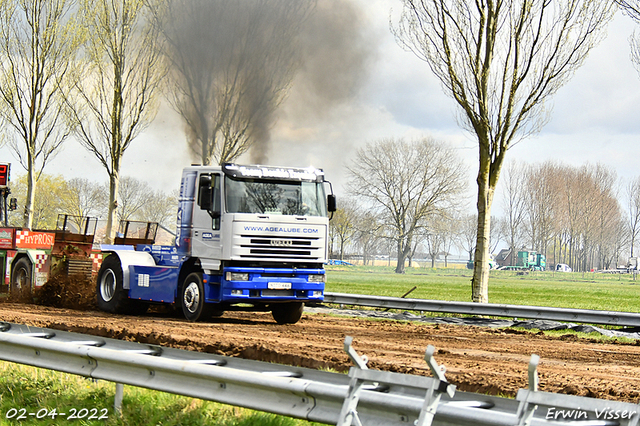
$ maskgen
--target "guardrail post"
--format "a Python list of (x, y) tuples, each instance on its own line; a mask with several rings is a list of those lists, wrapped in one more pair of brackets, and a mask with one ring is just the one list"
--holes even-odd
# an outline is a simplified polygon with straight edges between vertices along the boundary
[(116, 383), (115, 391), (114, 406), (114, 410), (116, 414), (121, 415), (122, 411), (122, 407), (123, 395), (124, 385), (121, 383)]
[(517, 426), (529, 426), (534, 413), (538, 406), (529, 402), (530, 397), (537, 392), (538, 386), (538, 379), (537, 368), (540, 359), (538, 355), (532, 353), (528, 368), (528, 389), (525, 394), (524, 397), (520, 402), (517, 413), (518, 422)]
[(353, 337), (347, 335), (344, 342), (344, 350), (349, 356), (352, 361), (358, 368), (363, 369), (368, 369), (367, 365), (368, 359), (366, 355), (360, 356), (355, 350), (352, 346)]
[(448, 383), (445, 376), (446, 368), (442, 365), (438, 365), (433, 356), (436, 348), (432, 345), (428, 345), (425, 355), (425, 360), (433, 373), (434, 377), (430, 387), (427, 391), (424, 403), (418, 419), (415, 426), (431, 426), (436, 413), (439, 402), (443, 393), (447, 393), (452, 398), (455, 393), (455, 386)]
[(595, 413), (596, 422), (584, 422), (584, 424), (638, 426), (640, 407), (635, 404), (590, 398), (586, 397), (545, 392), (538, 390), (538, 380), (537, 367), (539, 363), (539, 356), (532, 354), (528, 369), (529, 381), (528, 389), (520, 389), (515, 399), (520, 402), (517, 413), (518, 426), (527, 426), (531, 423), (534, 412), (540, 405), (547, 408), (545, 419), (558, 421), (558, 417), (567, 419), (565, 412), (571, 413), (572, 423), (579, 424), (578, 420), (589, 420), (589, 412)]
[[(359, 401), (360, 393), (364, 384), (364, 380), (358, 379), (350, 370), (350, 376), (349, 391), (347, 397), (344, 402), (339, 417), (338, 422), (336, 426), (351, 426), (355, 422), (357, 426), (363, 426), (358, 416), (357, 407)], [(352, 371), (355, 368), (364, 370), (368, 369), (367, 364), (368, 360), (366, 356), (360, 356), (352, 346), (353, 337), (347, 336), (344, 342), (344, 349), (356, 366), (351, 368)]]
[(369, 370), (366, 364), (368, 359), (364, 356), (359, 356), (352, 346), (352, 337), (346, 336), (344, 344), (344, 349), (357, 367), (351, 367), (349, 373), (350, 381), (348, 394), (343, 404), (337, 426), (350, 426), (354, 423), (358, 426), (362, 426), (357, 410), (360, 394), (364, 387), (365, 382), (373, 382), (374, 387), (378, 389), (384, 389), (386, 385), (402, 383), (406, 386), (426, 390), (425, 399), (418, 418), (414, 423), (415, 426), (431, 426), (435, 415), (443, 392), (453, 397), (455, 393), (455, 386), (446, 381), (444, 366), (438, 365), (433, 356), (435, 352), (434, 346), (428, 345), (425, 355), (425, 359), (435, 377), (417, 377), (410, 379), (396, 373)]

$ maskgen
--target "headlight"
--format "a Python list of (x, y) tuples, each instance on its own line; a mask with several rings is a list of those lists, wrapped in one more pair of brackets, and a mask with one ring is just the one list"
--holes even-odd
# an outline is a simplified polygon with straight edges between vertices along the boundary
[(248, 281), (249, 279), (249, 273), (230, 272), (226, 272), (226, 280), (229, 281)]
[(312, 291), (310, 297), (321, 297), (323, 296), (323, 292), (321, 291)]
[(325, 274), (312, 274), (314, 275), (309, 275), (308, 280), (309, 282), (316, 283), (324, 283), (325, 281)]

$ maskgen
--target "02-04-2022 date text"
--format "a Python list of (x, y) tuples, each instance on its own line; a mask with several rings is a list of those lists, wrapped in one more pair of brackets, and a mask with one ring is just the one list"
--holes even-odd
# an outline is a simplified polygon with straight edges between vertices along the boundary
[(78, 409), (74, 408), (59, 412), (56, 408), (51, 409), (45, 408), (40, 409), (37, 411), (31, 411), (24, 408), (10, 408), (6, 413), (4, 417), (10, 420), (25, 420), (30, 418), (41, 419), (47, 419), (66, 418), (66, 420), (104, 420), (108, 419), (108, 409), (104, 408), (100, 409), (94, 408), (89, 409), (85, 408)]

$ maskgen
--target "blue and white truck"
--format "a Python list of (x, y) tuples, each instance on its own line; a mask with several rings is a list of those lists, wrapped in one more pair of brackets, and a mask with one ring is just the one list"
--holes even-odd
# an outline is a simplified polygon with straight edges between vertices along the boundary
[(175, 244), (170, 246), (149, 244), (123, 245), (113, 245), (103, 248), (103, 259), (96, 283), (98, 307), (104, 311), (116, 313), (134, 313), (146, 310), (149, 304), (160, 303), (170, 304), (183, 311), (184, 316), (191, 321), (205, 320), (231, 310), (271, 311), (276, 323), (297, 323), (302, 314), (304, 303), (321, 302), (324, 296), (325, 274), (323, 265), (327, 258), (328, 212), (335, 212), (335, 196), (325, 194), (324, 172), (319, 169), (226, 164), (222, 166), (190, 166), (183, 170), (180, 193)]

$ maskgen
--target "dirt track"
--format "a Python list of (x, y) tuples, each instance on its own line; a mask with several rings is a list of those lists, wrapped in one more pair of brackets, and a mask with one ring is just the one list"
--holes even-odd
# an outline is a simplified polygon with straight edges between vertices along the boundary
[(162, 314), (148, 314), (140, 317), (118, 316), (96, 311), (80, 311), (11, 303), (0, 303), (0, 320), (192, 350), (314, 368), (330, 368), (345, 372), (351, 364), (342, 347), (345, 335), (353, 336), (355, 350), (368, 356), (370, 368), (429, 375), (429, 371), (423, 358), (427, 344), (437, 347), (436, 360), (447, 367), (446, 377), (460, 390), (514, 396), (518, 389), (527, 387), (527, 367), (530, 355), (534, 353), (541, 356), (540, 369), (540, 390), (632, 402), (640, 400), (640, 345), (611, 343), (603, 344), (569, 335), (558, 338), (507, 329), (501, 330), (468, 326), (430, 325), (393, 321), (374, 321), (307, 313), (296, 325), (276, 325), (269, 313), (229, 313), (208, 323), (190, 323), (183, 319)]

